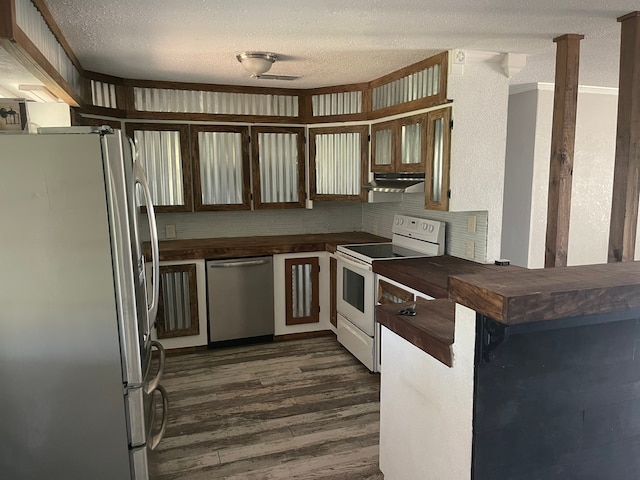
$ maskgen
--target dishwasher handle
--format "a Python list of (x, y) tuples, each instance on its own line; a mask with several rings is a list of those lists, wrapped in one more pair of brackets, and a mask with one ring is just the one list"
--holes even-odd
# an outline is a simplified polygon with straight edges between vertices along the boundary
[(269, 263), (270, 259), (261, 259), (259, 260), (255, 260), (237, 261), (227, 262), (213, 263), (209, 264), (209, 268), (223, 268), (240, 267), (253, 266), (264, 265)]

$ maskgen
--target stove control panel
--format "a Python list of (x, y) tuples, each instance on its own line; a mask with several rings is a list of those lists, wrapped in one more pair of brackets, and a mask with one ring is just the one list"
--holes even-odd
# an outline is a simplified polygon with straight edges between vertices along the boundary
[(445, 223), (440, 221), (398, 214), (394, 215), (394, 221), (392, 229), (393, 234), (417, 239), (428, 242), (440, 244), (444, 245)]

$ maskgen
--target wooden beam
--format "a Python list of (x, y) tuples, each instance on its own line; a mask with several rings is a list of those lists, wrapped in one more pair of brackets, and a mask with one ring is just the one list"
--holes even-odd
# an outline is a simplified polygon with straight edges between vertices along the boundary
[(621, 24), (621, 40), (616, 151), (615, 159), (611, 217), (609, 237), (608, 262), (634, 261), (638, 212), (639, 188), (640, 140), (640, 62), (637, 58), (640, 54), (640, 12), (633, 12), (618, 19)]
[(572, 179), (577, 101), (580, 42), (584, 35), (568, 34), (553, 39), (557, 44), (554, 102), (549, 182), (545, 259), (545, 267), (567, 266), (567, 258)]
[(0, 0), (0, 38), (13, 39), (14, 31), (16, 24), (16, 17), (15, 4), (14, 0)]

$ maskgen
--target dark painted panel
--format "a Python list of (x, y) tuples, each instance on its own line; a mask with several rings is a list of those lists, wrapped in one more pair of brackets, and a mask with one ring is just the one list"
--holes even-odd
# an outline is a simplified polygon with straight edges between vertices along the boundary
[[(474, 408), (474, 480), (640, 479), (640, 349), (640, 322), (632, 319), (597, 325), (570, 326), (555, 330), (546, 325), (542, 329), (507, 330), (507, 338), (490, 353), (491, 362), (479, 361), (476, 370), (476, 386)], [(487, 348), (478, 342), (477, 349)]]

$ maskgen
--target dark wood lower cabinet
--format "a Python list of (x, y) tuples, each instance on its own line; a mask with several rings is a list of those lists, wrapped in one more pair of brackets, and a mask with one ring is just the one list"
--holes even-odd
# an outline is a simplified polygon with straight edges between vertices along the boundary
[(179, 265), (161, 265), (160, 270), (159, 301), (157, 319), (157, 335), (159, 339), (186, 336), (199, 335), (199, 319), (197, 289), (196, 264), (181, 264)]
[(293, 258), (285, 259), (286, 318), (286, 325), (293, 325), (313, 323), (317, 323), (320, 321), (319, 290), (319, 257), (306, 257), (304, 258)]
[(479, 317), (476, 377), (475, 382), (473, 480), (576, 480), (595, 479), (636, 480), (640, 478), (640, 321), (634, 316), (609, 314), (605, 316), (544, 322), (509, 327), (504, 331), (490, 319)]
[(330, 256), (330, 290), (329, 294), (330, 298), (330, 323), (335, 327), (337, 327), (337, 260), (334, 256)]

